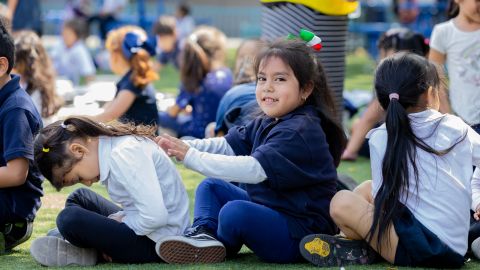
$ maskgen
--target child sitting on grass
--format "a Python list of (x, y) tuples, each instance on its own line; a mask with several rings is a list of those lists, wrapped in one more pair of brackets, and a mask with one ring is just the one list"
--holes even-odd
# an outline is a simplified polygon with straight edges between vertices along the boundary
[(41, 40), (35, 32), (26, 30), (22, 30), (14, 34), (15, 50), (15, 62), (14, 73), (20, 74), (20, 82), (23, 87), (31, 97), (37, 109), (41, 114), (44, 125), (50, 124), (53, 120), (54, 116), (63, 104), (63, 100), (56, 94), (55, 83), (55, 76), (51, 61), (49, 59)]
[(365, 182), (355, 192), (341, 191), (334, 196), (330, 205), (330, 215), (346, 238), (321, 234), (304, 237), (300, 245), (302, 255), (311, 262), (319, 266), (335, 266), (369, 262), (374, 248), (387, 262), (400, 266), (449, 268), (462, 266), (467, 249), (467, 242), (470, 223), (470, 207), (477, 211), (480, 205), (478, 189), (473, 192), (475, 200), (472, 204), (472, 166), (480, 166), (480, 135), (458, 117), (439, 112), (439, 89), (441, 82), (436, 66), (423, 57), (410, 53), (398, 53), (383, 60), (376, 71), (374, 85), (379, 102), (386, 113), (385, 124), (369, 132), (372, 175), (373, 180)]
[(57, 224), (60, 235), (41, 237), (33, 241), (30, 250), (34, 259), (43, 265), (52, 266), (80, 265), (84, 266), (97, 264), (98, 259), (97, 254), (102, 254), (104, 260), (122, 263), (144, 263), (161, 261), (155, 252), (155, 242), (166, 236), (181, 235), (189, 225), (189, 200), (180, 176), (170, 158), (148, 138), (153, 138), (156, 130), (155, 126), (138, 126), (116, 123), (106, 126), (83, 117), (71, 117), (62, 122), (57, 122), (44, 128), (35, 140), (35, 161), (43, 174), (57, 189), (79, 183), (89, 186), (98, 181), (105, 186), (113, 202), (86, 188), (79, 189), (70, 194), (63, 209), (57, 217)]
[(14, 65), (15, 48), (13, 40), (0, 20), (0, 253), (8, 251), (29, 239), (32, 232), (33, 221), (40, 206), (40, 198), (43, 194), (42, 185), (43, 178), (33, 162), (34, 158), (33, 139), (42, 126), (42, 120), (33, 102), (25, 90), (20, 87), (20, 76), (10, 74)]
[(86, 36), (87, 26), (82, 20), (74, 19), (73, 20), (69, 20), (64, 23), (62, 31), (62, 42), (56, 46), (51, 55), (53, 60), (54, 66), (58, 75), (63, 76), (72, 81), (74, 85), (78, 85), (81, 83), (85, 83), (93, 81), (96, 71), (92, 56), (90, 54), (83, 40)]
[[(259, 52), (254, 68), (257, 79), (256, 90), (256, 100), (263, 113), (245, 126), (237, 126), (230, 129), (225, 137), (199, 140), (183, 141), (166, 135), (158, 139), (158, 144), (170, 155), (184, 162), (186, 167), (201, 173), (209, 178), (200, 183), (196, 191), (193, 226), (182, 236), (172, 236), (161, 239), (157, 246), (160, 257), (170, 263), (210, 263), (223, 261), (226, 255), (235, 256), (244, 244), (264, 261), (275, 263), (293, 263), (300, 259), (298, 245), (302, 237), (318, 230), (331, 235), (337, 230), (329, 214), (330, 201), (336, 191), (337, 168), (345, 140), (344, 132), (333, 119), (334, 106), (322, 65), (316, 61), (312, 50), (303, 42), (292, 40), (273, 43)], [(243, 188), (239, 187), (229, 182), (239, 182)]]
[[(226, 37), (221, 31), (213, 27), (205, 26), (200, 26), (187, 38), (181, 57), (180, 65), (181, 83), (180, 92), (176, 99), (176, 104), (168, 108), (168, 112), (159, 112), (159, 126), (170, 129), (174, 131), (178, 137), (189, 136), (197, 138), (204, 138), (207, 125), (211, 122), (215, 121), (216, 113), (220, 100), (226, 92), (231, 86), (233, 80), (231, 70), (225, 66), (226, 48)], [(191, 105), (191, 116), (184, 119), (178, 117), (181, 112), (186, 111), (187, 105)]]
[(135, 26), (126, 26), (110, 31), (106, 41), (106, 47), (110, 54), (110, 65), (113, 72), (118, 75), (123, 75), (117, 85), (117, 91), (114, 99), (109, 103), (104, 106), (104, 112), (91, 118), (104, 123), (117, 119), (122, 123), (132, 122), (136, 124), (147, 125), (157, 125), (158, 113), (156, 102), (155, 91), (152, 82), (159, 78), (154, 70), (151, 58), (155, 53), (153, 46), (147, 42), (147, 37), (145, 31), (139, 27)]

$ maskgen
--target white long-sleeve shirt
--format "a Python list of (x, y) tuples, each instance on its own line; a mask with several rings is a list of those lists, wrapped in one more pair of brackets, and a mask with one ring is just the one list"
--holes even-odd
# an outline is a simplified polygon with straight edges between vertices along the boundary
[(227, 181), (251, 184), (259, 183), (267, 179), (266, 174), (261, 165), (254, 157), (248, 156), (236, 156), (232, 148), (222, 136), (217, 138), (190, 140), (185, 141), (190, 147), (184, 159), (184, 165), (188, 168), (196, 171), (208, 177), (217, 178)]
[(145, 235), (154, 241), (159, 241), (163, 236), (180, 235), (190, 226), (189, 212), (189, 200), (180, 176), (173, 163), (167, 155), (152, 141), (145, 138), (132, 136), (112, 137), (100, 136), (99, 144), (100, 183), (106, 186), (110, 197), (113, 201), (121, 205), (124, 215), (123, 222), (138, 235)]
[[(418, 169), (419, 184), (417, 189), (413, 172), (413, 168), (409, 165), (409, 189), (403, 191), (400, 201), (411, 211), (415, 218), (436, 235), (441, 240), (461, 256), (467, 252), (467, 242), (470, 223), (470, 209), (473, 197), (475, 208), (480, 202), (480, 187), (479, 180), (472, 182), (473, 166), (480, 166), (480, 136), (459, 118), (452, 115), (444, 115), (434, 110), (426, 110), (421, 112), (409, 114), (409, 118), (414, 133), (431, 147), (437, 150), (445, 150), (460, 140), (464, 134), (467, 134), (464, 140), (457, 144), (450, 152), (443, 156), (434, 155), (417, 148), (416, 165)], [(372, 172), (373, 197), (377, 193), (383, 181), (382, 172), (382, 162), (385, 152), (387, 141), (387, 133), (385, 124), (368, 133), (369, 141)], [(472, 193), (472, 187), (478, 187)], [(404, 199), (408, 193), (408, 200)]]

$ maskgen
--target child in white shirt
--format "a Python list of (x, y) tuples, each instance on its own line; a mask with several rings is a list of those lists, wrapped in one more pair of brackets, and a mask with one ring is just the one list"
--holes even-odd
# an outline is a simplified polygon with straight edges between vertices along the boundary
[(83, 117), (70, 117), (63, 122), (56, 122), (43, 129), (35, 141), (35, 160), (41, 172), (57, 189), (79, 183), (89, 186), (97, 181), (106, 186), (109, 195), (116, 205), (88, 189), (80, 189), (72, 193), (66, 201), (66, 205), (57, 218), (58, 230), (65, 239), (49, 236), (38, 238), (32, 243), (31, 254), (40, 264), (49, 266), (82, 265), (94, 265), (97, 261), (97, 252), (109, 261), (124, 263), (141, 263), (161, 261), (155, 251), (155, 243), (166, 236), (181, 235), (189, 225), (189, 206), (187, 193), (175, 166), (165, 153), (150, 140), (156, 131), (152, 126), (135, 126), (117, 123), (106, 126)]
[(63, 76), (72, 81), (75, 85), (79, 85), (81, 82), (85, 83), (93, 80), (96, 72), (96, 69), (94, 65), (93, 60), (83, 40), (86, 30), (85, 24), (79, 20), (69, 20), (64, 23), (62, 34), (62, 42), (60, 42), (51, 54), (56, 72), (59, 76)]

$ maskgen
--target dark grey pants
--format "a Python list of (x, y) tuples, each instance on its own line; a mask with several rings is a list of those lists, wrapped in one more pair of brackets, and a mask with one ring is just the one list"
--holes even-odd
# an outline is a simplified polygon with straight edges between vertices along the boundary
[(114, 262), (125, 263), (138, 263), (161, 262), (155, 250), (155, 242), (147, 237), (136, 235), (134, 231), (125, 224), (121, 223), (107, 217), (121, 210), (121, 208), (98, 194), (86, 188), (80, 188), (69, 195), (64, 208), (57, 217), (57, 226), (63, 237), (75, 246), (87, 248), (93, 248), (111, 257)]

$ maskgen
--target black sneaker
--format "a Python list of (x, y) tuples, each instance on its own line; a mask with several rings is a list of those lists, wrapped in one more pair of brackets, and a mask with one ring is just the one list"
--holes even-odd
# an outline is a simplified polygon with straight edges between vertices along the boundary
[(24, 220), (26, 221), (21, 221), (13, 223), (9, 223), (5, 224), (4, 232), (5, 244), (5, 250), (8, 251), (21, 244), (28, 240), (31, 236), (33, 228), (33, 222), (28, 221)]
[(160, 258), (164, 261), (171, 264), (183, 264), (206, 263), (215, 263), (224, 262), (226, 255), (226, 250), (222, 243), (215, 238), (212, 233), (202, 226), (197, 226), (186, 230), (184, 236), (171, 236), (161, 239), (156, 245), (156, 251)]
[(302, 256), (308, 261), (317, 266), (325, 267), (342, 266), (360, 264), (370, 264), (374, 262), (377, 253), (363, 240), (352, 240), (339, 236), (334, 236), (322, 234), (312, 234), (303, 238), (300, 243), (300, 251)]

